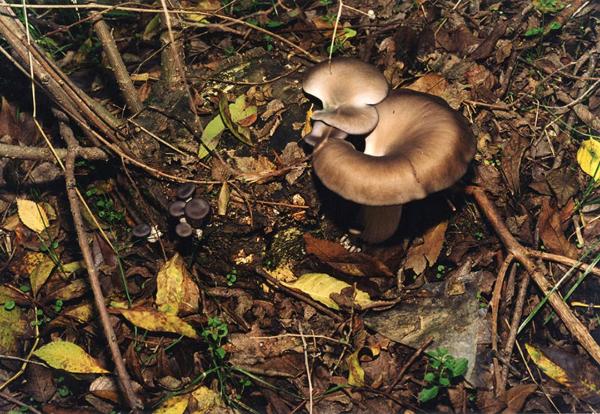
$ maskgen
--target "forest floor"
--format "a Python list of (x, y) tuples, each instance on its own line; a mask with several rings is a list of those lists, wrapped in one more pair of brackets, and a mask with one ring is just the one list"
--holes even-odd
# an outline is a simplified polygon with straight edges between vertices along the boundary
[[(513, 2), (356, 0), (336, 3), (331, 0), (129, 2), (116, 5), (31, 1), (26, 8), (0, 0), (0, 403), (0, 412), (65, 413), (112, 412), (210, 413), (227, 412), (279, 413), (504, 412), (593, 412), (600, 409), (600, 318), (600, 245), (600, 4), (592, 1), (518, 0)], [(377, 66), (393, 89), (408, 88), (440, 96), (469, 120), (478, 150), (466, 176), (453, 188), (406, 205), (398, 233), (383, 244), (369, 245), (349, 233), (356, 207), (331, 196), (311, 171), (311, 148), (301, 139), (310, 130), (310, 111), (321, 105), (302, 92), (304, 71), (331, 56), (352, 56)], [(189, 224), (179, 223), (185, 205)], [(192, 204), (203, 214), (193, 217)]]

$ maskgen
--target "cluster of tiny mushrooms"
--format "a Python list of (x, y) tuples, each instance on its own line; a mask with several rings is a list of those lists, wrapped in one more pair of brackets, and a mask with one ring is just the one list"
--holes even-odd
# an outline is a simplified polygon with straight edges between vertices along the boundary
[[(180, 186), (177, 190), (176, 195), (177, 199), (169, 205), (169, 215), (178, 222), (175, 227), (175, 232), (179, 237), (186, 238), (195, 235), (196, 238), (200, 238), (202, 230), (211, 210), (210, 205), (205, 199), (195, 196), (196, 186), (191, 183), (187, 183)], [(140, 223), (132, 229), (132, 233), (135, 237), (144, 238), (151, 236), (152, 232), (152, 227), (145, 223)]]
[[(474, 136), (466, 119), (439, 97), (407, 89), (390, 90), (387, 79), (373, 66), (353, 58), (338, 58), (315, 65), (306, 72), (303, 83), (304, 92), (321, 100), (323, 109), (312, 112), (313, 129), (303, 140), (313, 146), (313, 169), (324, 186), (345, 199), (360, 205), (360, 216), (362, 227), (360, 238), (369, 243), (378, 243), (388, 239), (397, 231), (402, 211), (402, 205), (450, 187), (464, 175), (476, 151)], [(365, 136), (365, 152), (360, 152), (347, 140), (347, 136)]]

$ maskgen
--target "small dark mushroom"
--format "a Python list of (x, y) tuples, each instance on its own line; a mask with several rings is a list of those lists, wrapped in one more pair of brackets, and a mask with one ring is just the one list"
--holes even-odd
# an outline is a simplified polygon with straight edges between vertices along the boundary
[(185, 205), (185, 215), (187, 222), (195, 228), (199, 228), (203, 225), (204, 220), (210, 212), (210, 207), (209, 203), (205, 200), (201, 198), (194, 198)]
[(186, 204), (186, 202), (181, 200), (177, 200), (175, 201), (169, 205), (169, 214), (174, 218), (179, 218), (183, 216), (184, 215), (184, 211)]
[(151, 232), (151, 226), (145, 223), (141, 223), (132, 228), (132, 235), (138, 238), (145, 238), (149, 236)]
[(176, 234), (180, 237), (185, 238), (191, 236), (194, 230), (187, 222), (181, 222), (176, 225), (175, 230)]
[(182, 200), (186, 200), (191, 197), (194, 193), (196, 189), (196, 185), (192, 183), (185, 183), (179, 187), (176, 194), (178, 198)]

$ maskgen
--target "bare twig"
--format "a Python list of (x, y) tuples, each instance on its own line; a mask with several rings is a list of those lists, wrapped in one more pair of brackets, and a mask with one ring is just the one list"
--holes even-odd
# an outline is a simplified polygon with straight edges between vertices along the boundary
[(492, 311), (492, 322), (491, 333), (492, 349), (494, 352), (493, 359), (493, 363), (495, 383), (495, 392), (496, 396), (500, 396), (499, 385), (501, 382), (501, 371), (498, 362), (498, 317), (501, 294), (506, 274), (510, 265), (514, 261), (514, 256), (509, 253), (504, 260), (498, 273), (490, 303)]
[(104, 298), (90, 247), (90, 241), (84, 227), (82, 216), (76, 189), (76, 182), (74, 174), (74, 166), (80, 147), (70, 128), (66, 123), (67, 119), (66, 115), (56, 110), (55, 114), (59, 119), (60, 133), (68, 146), (68, 153), (66, 159), (65, 177), (68, 197), (78, 241), (86, 267), (96, 306), (104, 333), (107, 340), (117, 373), (118, 381), (128, 406), (136, 413), (139, 408), (139, 403), (134, 393), (129, 375), (125, 367), (121, 353), (119, 349), (116, 336), (110, 321)]
[[(44, 147), (25, 147), (0, 143), (0, 158), (2, 157), (26, 160), (35, 160), (54, 161), (55, 157), (51, 149)], [(104, 161), (110, 159), (109, 155), (99, 148), (88, 147), (86, 148), (80, 148), (80, 157), (87, 160), (100, 160)], [(68, 151), (65, 149), (55, 149), (57, 155), (62, 161), (66, 158)]]
[(134, 87), (128, 72), (122, 59), (108, 25), (102, 18), (102, 13), (95, 13), (93, 27), (101, 42), (104, 51), (109, 61), (119, 88), (127, 104), (132, 112), (142, 112), (143, 106)]
[(390, 393), (402, 379), (404, 375), (408, 369), (424, 351), (433, 342), (433, 338), (429, 337), (425, 341), (411, 356), (406, 362), (400, 370), (396, 378), (392, 384), (391, 384), (388, 389)]
[(569, 258), (564, 256), (535, 250), (526, 248), (527, 255), (534, 257), (563, 264), (571, 267), (576, 268), (582, 271), (588, 271), (596, 276), (600, 276), (600, 269), (595, 267), (591, 267), (591, 265), (587, 263), (583, 263), (577, 260)]
[(300, 322), (298, 326), (301, 338), (303, 345), (304, 357), (305, 367), (307, 374), (308, 385), (309, 399), (309, 403), (308, 410), (309, 414), (313, 414), (313, 388), (312, 384), (311, 373), (308, 357), (308, 350), (307, 343), (302, 331), (302, 327)]
[(42, 414), (42, 412), (36, 409), (36, 408), (29, 405), (20, 401), (9, 394), (3, 391), (0, 391), (0, 397), (10, 402), (28, 410), (30, 412), (36, 414)]
[(600, 347), (583, 324), (571, 311), (568, 306), (562, 299), (558, 293), (552, 291), (552, 286), (546, 279), (542, 272), (529, 257), (526, 250), (512, 235), (500, 217), (500, 215), (481, 187), (470, 186), (466, 188), (467, 193), (472, 195), (508, 251), (522, 264), (541, 291), (547, 296), (550, 303), (567, 328), (579, 343), (590, 355), (597, 363), (600, 363)]

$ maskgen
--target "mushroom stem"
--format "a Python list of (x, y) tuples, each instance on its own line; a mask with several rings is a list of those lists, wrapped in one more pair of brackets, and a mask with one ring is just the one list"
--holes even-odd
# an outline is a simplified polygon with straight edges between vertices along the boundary
[(402, 213), (402, 205), (380, 206), (361, 206), (360, 215), (361, 222), (364, 226), (360, 234), (361, 239), (368, 243), (380, 243), (392, 237), (398, 228)]

